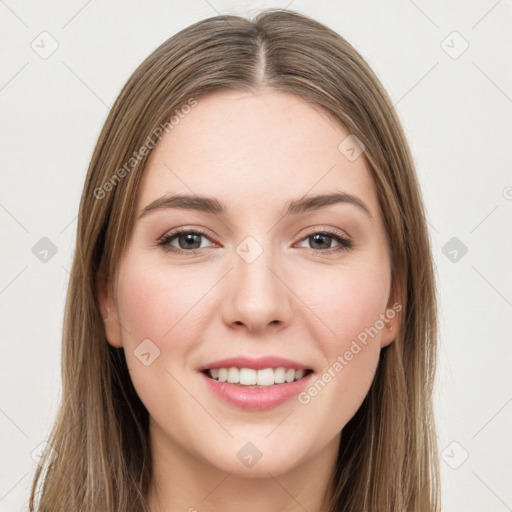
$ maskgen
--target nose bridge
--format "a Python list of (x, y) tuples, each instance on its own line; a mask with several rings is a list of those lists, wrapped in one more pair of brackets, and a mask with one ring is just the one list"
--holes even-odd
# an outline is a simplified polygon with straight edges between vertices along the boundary
[(231, 274), (228, 322), (244, 323), (248, 327), (254, 328), (261, 327), (276, 321), (284, 323), (289, 321), (291, 310), (287, 288), (281, 281), (279, 274), (280, 263), (277, 259), (276, 251), (273, 251), (270, 242), (271, 236), (266, 236), (264, 243), (261, 236), (260, 241), (252, 236), (247, 236), (235, 249), (233, 264), (234, 268)]
[(276, 266), (275, 256), (270, 243), (269, 244), (270, 237), (266, 237), (264, 242), (260, 236), (258, 241), (254, 236), (247, 236), (236, 248), (234, 285), (238, 292), (248, 294), (256, 300), (262, 293), (266, 295), (273, 294), (278, 292), (275, 281), (276, 277), (270, 269)]

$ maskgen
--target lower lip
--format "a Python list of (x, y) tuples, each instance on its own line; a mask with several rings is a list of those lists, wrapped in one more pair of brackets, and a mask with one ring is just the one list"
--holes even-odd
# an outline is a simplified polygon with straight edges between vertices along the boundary
[(301, 379), (290, 383), (276, 384), (259, 388), (242, 386), (225, 382), (220, 382), (207, 376), (202, 372), (200, 372), (201, 376), (205, 379), (208, 386), (215, 394), (230, 404), (242, 409), (259, 411), (271, 409), (276, 407), (298, 394), (309, 384), (313, 376), (312, 372)]

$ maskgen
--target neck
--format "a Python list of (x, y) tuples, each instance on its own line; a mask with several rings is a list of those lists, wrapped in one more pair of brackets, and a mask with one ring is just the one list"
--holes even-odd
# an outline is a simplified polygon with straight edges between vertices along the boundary
[(249, 477), (221, 470), (206, 460), (197, 457), (168, 437), (154, 422), (150, 421), (150, 446), (153, 462), (152, 481), (148, 498), (148, 502), (151, 512), (170, 512), (178, 510), (185, 512), (212, 512), (220, 510), (224, 512), (238, 512), (243, 508), (244, 512), (265, 512), (277, 510), (284, 512), (327, 512), (327, 499), (331, 497), (332, 476), (335, 470), (340, 436), (334, 438), (311, 458), (285, 472), (278, 475), (272, 475), (266, 470), (266, 476), (258, 477)]

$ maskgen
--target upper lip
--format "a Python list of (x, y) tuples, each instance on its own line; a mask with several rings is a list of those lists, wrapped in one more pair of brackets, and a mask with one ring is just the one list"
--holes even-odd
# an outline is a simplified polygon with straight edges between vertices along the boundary
[(302, 363), (285, 358), (274, 356), (266, 356), (254, 358), (247, 356), (239, 356), (213, 361), (202, 366), (197, 370), (202, 371), (209, 369), (224, 368), (236, 367), (237, 368), (244, 368), (259, 369), (283, 367), (289, 369), (304, 370), (311, 369), (310, 367)]

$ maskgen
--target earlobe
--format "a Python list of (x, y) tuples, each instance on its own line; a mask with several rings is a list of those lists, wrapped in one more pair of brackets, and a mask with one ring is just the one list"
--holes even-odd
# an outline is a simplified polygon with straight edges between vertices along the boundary
[(400, 279), (396, 278), (393, 283), (391, 289), (385, 313), (385, 325), (381, 333), (381, 348), (382, 348), (392, 343), (396, 338), (400, 329), (402, 314), (401, 285)]
[(395, 339), (397, 334), (394, 324), (390, 321), (389, 321), (384, 328), (381, 334), (381, 348), (385, 347), (392, 343)]
[(105, 335), (109, 344), (116, 348), (121, 348), (122, 346), (121, 330), (114, 298), (113, 288), (111, 279), (107, 277), (102, 265), (98, 273), (97, 284), (97, 292), (98, 302), (105, 329)]

